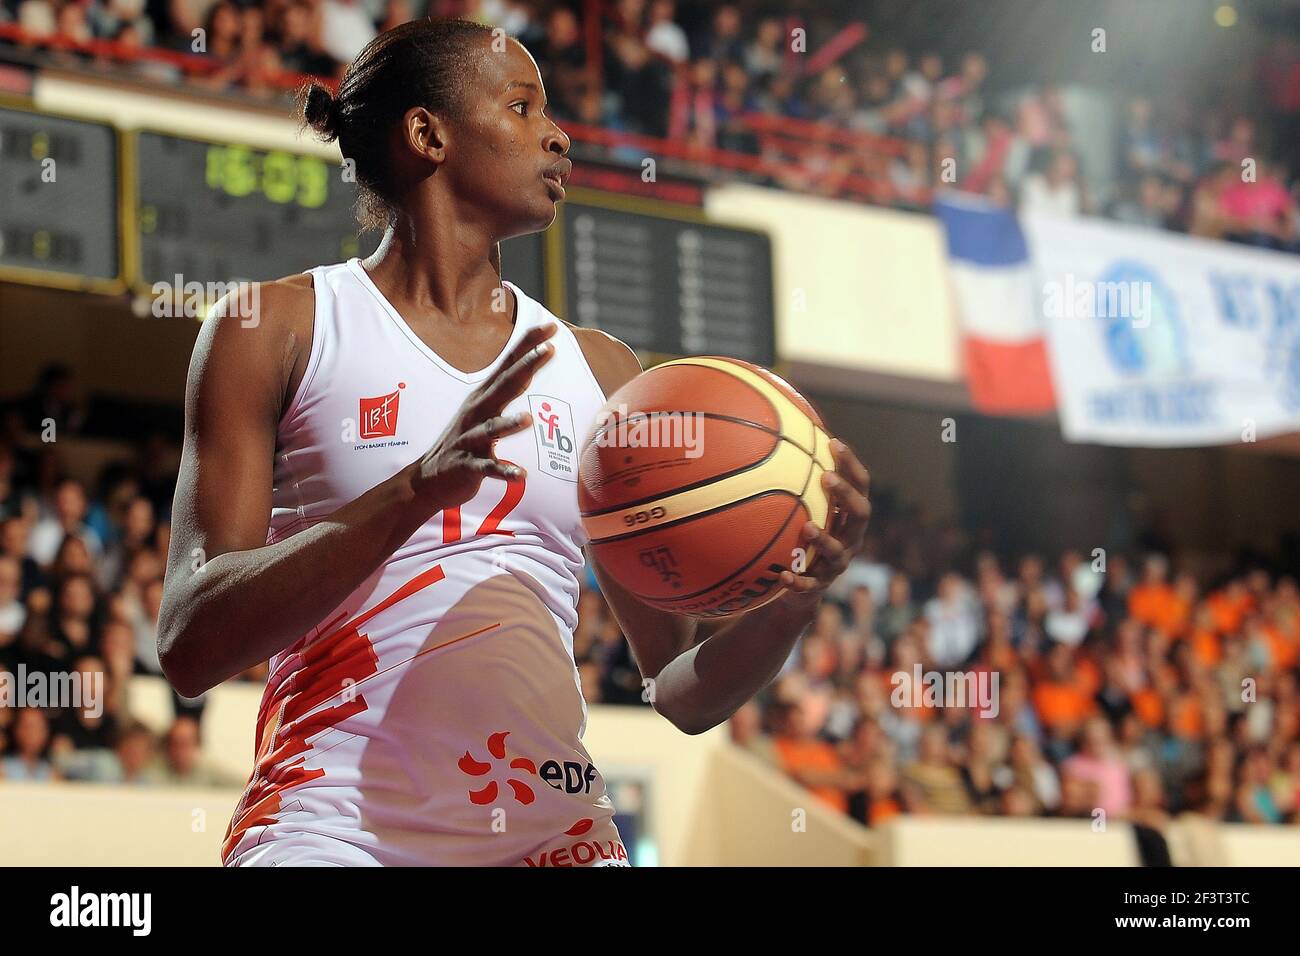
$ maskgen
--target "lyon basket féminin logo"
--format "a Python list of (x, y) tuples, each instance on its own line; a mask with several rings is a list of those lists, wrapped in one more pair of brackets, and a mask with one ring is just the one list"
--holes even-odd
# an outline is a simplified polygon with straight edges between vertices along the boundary
[(404, 382), (398, 384), (398, 389), (386, 395), (369, 398), (364, 397), (360, 398), (359, 419), (360, 438), (364, 440), (382, 437), (393, 437), (396, 433), (398, 415), (400, 392), (405, 386)]

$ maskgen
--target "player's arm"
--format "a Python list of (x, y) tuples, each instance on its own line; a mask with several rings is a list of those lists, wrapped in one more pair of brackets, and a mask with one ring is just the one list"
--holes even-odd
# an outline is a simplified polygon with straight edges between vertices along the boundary
[[(687, 734), (701, 733), (724, 721), (777, 676), (799, 635), (812, 620), (824, 589), (842, 572), (861, 545), (869, 511), (866, 470), (848, 448), (837, 441), (831, 444), (837, 470), (822, 477), (837, 516), (828, 532), (809, 522), (803, 531), (805, 546), (815, 547), (815, 558), (805, 574), (781, 572), (786, 593), (763, 607), (720, 623), (706, 622), (649, 607), (618, 585), (588, 551), (601, 590), (628, 640), (642, 676), (650, 678), (649, 695), (654, 708)], [(607, 396), (641, 372), (639, 361), (626, 345), (602, 333), (579, 329), (577, 334), (590, 364)]]
[(435, 512), (468, 501), (486, 476), (517, 477), (517, 471), (493, 456), (492, 441), (530, 426), (530, 417), (501, 416), (505, 404), (518, 395), (553, 350), (545, 343), (555, 326), (531, 330), (502, 365), (505, 371), (473, 392), (439, 440), (415, 462), (318, 523), (278, 543), (267, 545), (277, 427), (295, 367), (300, 374), (305, 350), (309, 350), (314, 296), (305, 276), (260, 285), (255, 322), (240, 316), (225, 299), (202, 326), (192, 358), (186, 390), (184, 442), (173, 511), (173, 525), (158, 630), (159, 655), (165, 674), (180, 693), (193, 696), (273, 656), (321, 622)]

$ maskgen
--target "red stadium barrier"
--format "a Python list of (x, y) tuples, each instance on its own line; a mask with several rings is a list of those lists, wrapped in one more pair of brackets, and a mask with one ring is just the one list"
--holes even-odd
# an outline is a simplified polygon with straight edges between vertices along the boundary
[[(736, 172), (836, 195), (882, 204), (897, 202), (897, 193), (888, 181), (872, 175), (864, 160), (873, 156), (898, 157), (907, 147), (906, 141), (843, 129), (830, 124), (751, 112), (734, 118), (755, 135), (761, 149), (760, 155), (566, 121), (563, 128), (574, 140), (611, 149), (634, 149), (649, 157), (667, 157), (699, 166), (711, 173)], [(178, 70), (187, 78), (203, 79), (233, 64), (202, 55), (102, 40), (82, 41), (60, 36), (38, 36), (11, 24), (0, 24), (0, 41), (57, 52), (71, 53), (120, 64), (162, 64)], [(259, 84), (278, 90), (291, 91), (308, 82), (317, 82), (333, 90), (338, 86), (333, 78), (251, 68)]]
[[(182, 52), (151, 47), (142, 47), (109, 40), (93, 40), (83, 41), (61, 36), (42, 36), (31, 33), (14, 24), (0, 24), (0, 39), (21, 46), (44, 48), (54, 52), (75, 53), (126, 65), (151, 63), (174, 67), (188, 77), (209, 75), (231, 65), (202, 54)], [(312, 80), (335, 90), (338, 84), (332, 79), (287, 71), (271, 71), (259, 70), (259, 80), (274, 88), (284, 90), (293, 90)]]

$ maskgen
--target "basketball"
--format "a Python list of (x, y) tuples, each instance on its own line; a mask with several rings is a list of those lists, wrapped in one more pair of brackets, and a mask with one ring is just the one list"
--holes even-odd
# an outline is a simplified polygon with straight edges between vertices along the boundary
[(642, 373), (613, 394), (598, 415), (579, 458), (579, 509), (592, 552), (617, 582), (647, 604), (677, 613), (701, 617), (724, 617), (759, 607), (781, 594), (780, 571), (803, 571), (814, 556), (801, 542), (800, 531), (808, 519), (825, 528), (830, 504), (821, 484), (821, 473), (834, 468), (826, 426), (812, 405), (789, 384), (765, 368), (729, 357), (699, 356), (666, 362)]

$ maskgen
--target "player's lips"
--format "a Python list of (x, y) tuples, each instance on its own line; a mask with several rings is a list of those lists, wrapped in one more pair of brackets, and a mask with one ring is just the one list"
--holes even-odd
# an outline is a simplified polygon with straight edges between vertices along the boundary
[(572, 162), (566, 159), (562, 159), (543, 172), (542, 177), (547, 183), (551, 191), (561, 201), (565, 196), (564, 186), (572, 171)]

